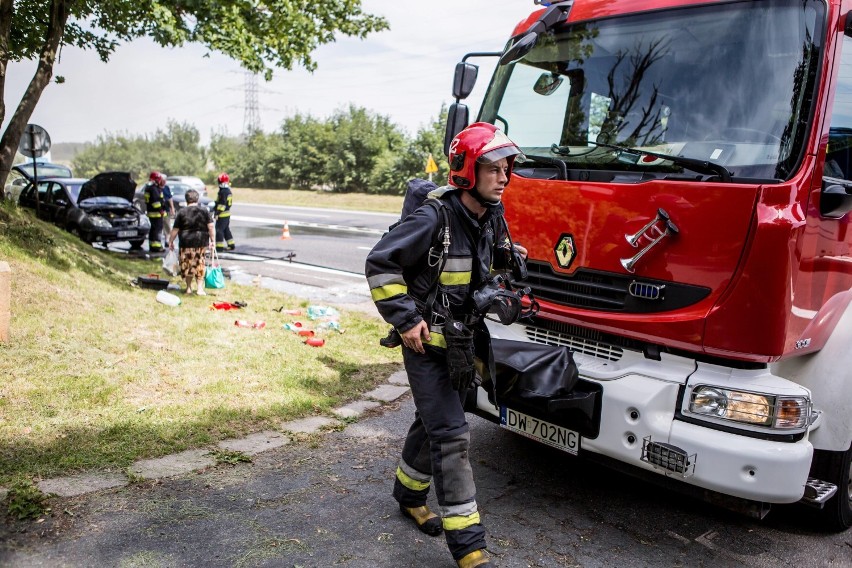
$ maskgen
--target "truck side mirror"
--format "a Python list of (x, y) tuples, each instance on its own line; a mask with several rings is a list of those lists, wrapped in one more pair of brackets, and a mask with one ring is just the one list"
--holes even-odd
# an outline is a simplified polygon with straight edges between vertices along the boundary
[(544, 96), (548, 96), (554, 93), (561, 85), (563, 81), (562, 77), (555, 73), (546, 72), (541, 74), (533, 86), (534, 93)]
[(503, 53), (499, 61), (500, 65), (505, 65), (520, 60), (533, 49), (537, 42), (539, 34), (532, 30), (512, 43)]
[(849, 36), (847, 37), (852, 37), (852, 10), (846, 14), (844, 29), (844, 35)]
[(452, 93), (454, 98), (458, 100), (467, 98), (473, 90), (477, 79), (478, 71), (478, 66), (464, 62), (458, 62), (455, 68)]
[(454, 103), (449, 106), (444, 142), (444, 154), (449, 157), (449, 150), (450, 144), (457, 134), (463, 130), (468, 125), (469, 115), (469, 110), (467, 106), (461, 103)]
[(820, 199), (820, 212), (822, 216), (833, 218), (838, 218), (843, 216), (850, 211), (852, 211), (852, 195), (848, 194), (846, 187), (829, 178), (823, 181), (823, 187)]

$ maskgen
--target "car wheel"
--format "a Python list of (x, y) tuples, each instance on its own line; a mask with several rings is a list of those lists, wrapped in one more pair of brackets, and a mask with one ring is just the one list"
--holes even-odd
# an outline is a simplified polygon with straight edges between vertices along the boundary
[(85, 236), (81, 233), (80, 229), (76, 225), (68, 226), (68, 231), (73, 235), (78, 238), (82, 241), (87, 244), (91, 244), (91, 242), (85, 238)]
[(144, 242), (144, 238), (139, 240), (134, 240), (130, 241), (130, 248), (133, 250), (138, 250), (142, 248)]
[(820, 450), (815, 450), (811, 472), (813, 477), (836, 484), (838, 488), (836, 494), (826, 502), (819, 515), (824, 528), (833, 532), (840, 532), (852, 527), (852, 445), (848, 450), (836, 452)]

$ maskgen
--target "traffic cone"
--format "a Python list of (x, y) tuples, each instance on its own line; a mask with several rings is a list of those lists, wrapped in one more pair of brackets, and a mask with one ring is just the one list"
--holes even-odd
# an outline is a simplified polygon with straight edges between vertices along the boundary
[(282, 240), (291, 239), (291, 237), (288, 223), (285, 219), (284, 223), (281, 236), (280, 239)]

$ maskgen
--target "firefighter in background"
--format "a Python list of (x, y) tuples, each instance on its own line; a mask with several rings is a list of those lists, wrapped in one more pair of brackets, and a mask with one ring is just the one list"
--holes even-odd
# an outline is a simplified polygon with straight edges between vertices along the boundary
[(172, 219), (174, 219), (175, 213), (174, 203), (172, 193), (167, 183), (166, 175), (160, 172), (157, 183), (162, 195), (164, 204), (163, 211), (163, 240), (167, 241), (172, 228)]
[(221, 252), (225, 250), (235, 250), (235, 245), (234, 240), (230, 228), (230, 222), (231, 210), (233, 199), (231, 189), (229, 184), (230, 178), (227, 173), (221, 173), (218, 177), (218, 193), (215, 205), (215, 222), (216, 248), (217, 252)]
[[(403, 345), (402, 354), (416, 408), (414, 421), (407, 433), (396, 472), (393, 494), (403, 515), (413, 520), (419, 530), (434, 537), (443, 531), (451, 554), (460, 568), (492, 566), (486, 551), (485, 530), (480, 520), (472, 468), (468, 456), (470, 437), (463, 404), (473, 380), (474, 356), (487, 362), (490, 341), (480, 315), (473, 306), (473, 294), (490, 280), (490, 268), (498, 264), (500, 244), (506, 236), (501, 199), (510, 177), (514, 160), (521, 152), (513, 142), (490, 123), (474, 123), (458, 134), (450, 146), (449, 186), (441, 198), (448, 213), (450, 243), (438, 277), (431, 276), (433, 241), (441, 226), (441, 215), (431, 206), (422, 206), (382, 237), (367, 257), (365, 271), (373, 300), (382, 317), (400, 333)], [(427, 495), (433, 484), (440, 507), (440, 518), (426, 506)], [(474, 346), (474, 338), (480, 337), (479, 346)], [(526, 249), (515, 247), (525, 257)]]
[(143, 190), (143, 194), (146, 207), (146, 213), (150, 222), (150, 228), (148, 237), (149, 241), (149, 252), (163, 252), (164, 248), (162, 240), (163, 234), (163, 224), (164, 202), (159, 183), (161, 176), (164, 182), (166, 177), (156, 171), (152, 171), (149, 175), (149, 180), (146, 184)]

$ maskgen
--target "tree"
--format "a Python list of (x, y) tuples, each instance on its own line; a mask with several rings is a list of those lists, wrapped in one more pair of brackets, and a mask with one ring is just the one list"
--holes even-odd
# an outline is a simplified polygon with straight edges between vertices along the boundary
[(333, 190), (344, 192), (368, 192), (370, 187), (370, 177), (379, 162), (385, 162), (405, 150), (405, 135), (387, 117), (373, 113), (364, 108), (349, 105), (347, 111), (339, 110), (331, 118), (331, 128), (334, 134), (332, 147), (327, 157), (326, 177)]
[(413, 178), (423, 178), (427, 176), (425, 169), (428, 157), (431, 153), (439, 169), (437, 173), (433, 175), (433, 180), (440, 185), (446, 183), (449, 171), (449, 166), (443, 152), (443, 141), (448, 113), (446, 105), (442, 105), (439, 115), (429, 124), (419, 129), (413, 141), (410, 141), (404, 151), (398, 152), (379, 163), (373, 172), (369, 192), (373, 193), (394, 194), (401, 195), (405, 193), (407, 182)]
[(200, 144), (200, 135), (194, 126), (170, 121), (165, 131), (159, 129), (150, 137), (142, 135), (121, 135), (109, 134), (99, 137), (97, 141), (76, 155), (73, 161), (73, 170), (80, 177), (90, 177), (100, 172), (113, 170), (130, 171), (136, 180), (146, 180), (150, 171), (155, 170), (169, 174), (202, 176), (206, 168), (206, 152)]
[(317, 67), (310, 54), (319, 46), (334, 41), (336, 33), (363, 38), (372, 32), (388, 29), (386, 19), (363, 13), (360, 0), (218, 0), (214, 2), (189, 0), (0, 0), (0, 125), (4, 121), (6, 112), (4, 101), (7, 62), (39, 58), (36, 72), (0, 139), (0, 199), (21, 136), (44, 90), (52, 78), (54, 62), (60, 49), (66, 45), (95, 50), (105, 63), (120, 44), (147, 35), (161, 46), (174, 47), (190, 43), (198, 43), (238, 61), (248, 70), (263, 73), (267, 80), (271, 79), (274, 67), (290, 69), (299, 64), (312, 71)]

